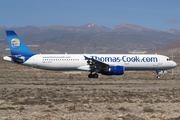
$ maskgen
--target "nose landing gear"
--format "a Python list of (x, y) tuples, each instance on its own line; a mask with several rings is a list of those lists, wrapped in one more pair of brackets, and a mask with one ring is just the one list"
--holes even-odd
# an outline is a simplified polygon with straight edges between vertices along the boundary
[(157, 78), (160, 79), (159, 72), (159, 70), (156, 70), (157, 74)]

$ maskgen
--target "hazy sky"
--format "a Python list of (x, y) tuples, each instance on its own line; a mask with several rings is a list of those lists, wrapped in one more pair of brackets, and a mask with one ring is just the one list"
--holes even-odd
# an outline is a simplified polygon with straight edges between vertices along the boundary
[(39, 26), (62, 25), (70, 25), (77, 26), (84, 25), (89, 22), (101, 25), (109, 28), (113, 28), (117, 25), (124, 23), (125, 24), (134, 24), (153, 29), (163, 30), (164, 31), (170, 29), (180, 29), (180, 0), (0, 0), (0, 26), (12, 27), (15, 26), (19, 27), (24, 26), (30, 25)]

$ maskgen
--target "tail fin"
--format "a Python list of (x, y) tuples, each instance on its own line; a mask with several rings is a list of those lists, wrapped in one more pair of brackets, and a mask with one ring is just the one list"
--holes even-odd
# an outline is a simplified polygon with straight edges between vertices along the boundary
[(14, 31), (10, 30), (7, 30), (6, 33), (8, 40), (9, 45), (12, 57), (13, 56), (16, 56), (29, 55), (27, 56), (31, 55), (29, 56), (36, 55), (32, 52), (31, 51), (24, 43), (17, 35)]

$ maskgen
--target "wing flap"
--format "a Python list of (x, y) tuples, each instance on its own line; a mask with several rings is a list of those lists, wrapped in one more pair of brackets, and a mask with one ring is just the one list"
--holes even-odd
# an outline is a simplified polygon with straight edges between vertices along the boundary
[(110, 65), (107, 64), (92, 58), (88, 58), (87, 60), (89, 61), (87, 61), (89, 65), (90, 64), (91, 66), (91, 64), (95, 65), (108, 66)]
[(87, 60), (88, 65), (90, 65), (91, 72), (92, 71), (100, 70), (98, 71), (104, 70), (110, 67), (109, 66), (109, 65), (105, 63), (100, 61), (93, 58), (89, 58), (85, 56), (84, 55), (85, 59), (86, 60)]

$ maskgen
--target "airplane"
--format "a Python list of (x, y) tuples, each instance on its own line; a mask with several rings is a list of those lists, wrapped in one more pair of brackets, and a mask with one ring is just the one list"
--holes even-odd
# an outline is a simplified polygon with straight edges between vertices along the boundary
[(87, 78), (98, 78), (98, 73), (101, 73), (103, 75), (123, 75), (125, 71), (131, 70), (138, 70), (136, 71), (143, 70), (141, 71), (148, 70), (153, 70), (157, 72), (157, 78), (160, 78), (159, 73), (160, 70), (165, 70), (174, 68), (177, 66), (176, 62), (172, 61), (169, 57), (163, 55), (155, 54), (66, 54), (36, 54), (32, 52), (18, 36), (13, 30), (6, 30), (6, 33), (11, 53), (11, 56), (4, 56), (3, 58), (4, 60), (23, 65), (28, 66), (35, 68), (48, 70), (65, 71), (89, 71), (90, 73)]

